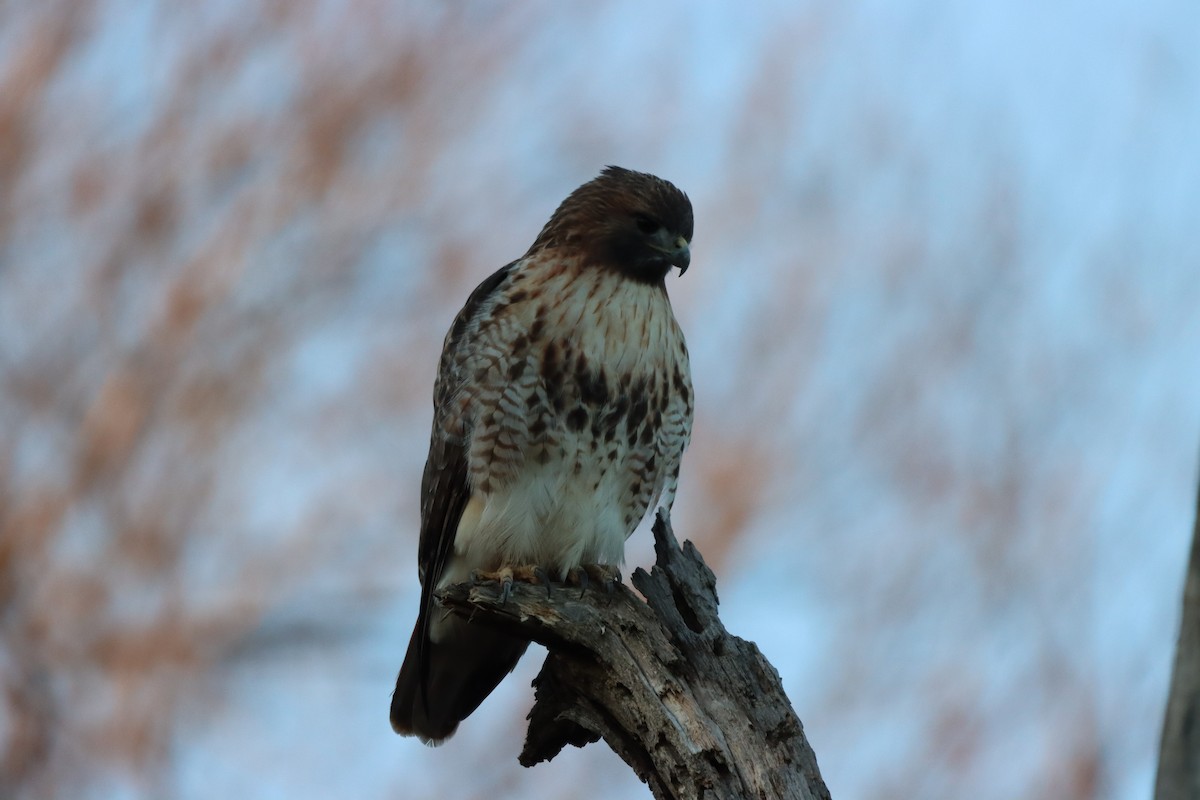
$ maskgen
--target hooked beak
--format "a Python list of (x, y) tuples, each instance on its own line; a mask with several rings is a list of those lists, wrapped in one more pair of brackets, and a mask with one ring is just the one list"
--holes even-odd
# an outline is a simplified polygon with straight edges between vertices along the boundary
[(651, 249), (662, 256), (657, 256), (653, 259), (657, 264), (661, 264), (665, 261), (669, 266), (678, 268), (680, 276), (684, 274), (690, 266), (690, 251), (688, 239), (681, 235), (671, 233), (665, 228), (660, 228), (654, 235), (650, 245)]
[(690, 249), (687, 240), (680, 236), (675, 240), (675, 248), (670, 255), (670, 260), (671, 264), (679, 269), (680, 277), (686, 272), (690, 265)]

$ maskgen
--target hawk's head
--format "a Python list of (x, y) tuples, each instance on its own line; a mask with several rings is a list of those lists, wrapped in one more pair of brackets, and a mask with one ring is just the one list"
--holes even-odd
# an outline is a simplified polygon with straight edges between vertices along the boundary
[(642, 282), (660, 283), (672, 267), (678, 267), (682, 276), (690, 264), (690, 244), (693, 233), (693, 213), (689, 198), (671, 183), (655, 176), (610, 165), (596, 178), (578, 188), (566, 198), (539, 234), (529, 253), (548, 248), (563, 248), (580, 252), (586, 264), (618, 270), (629, 277)]

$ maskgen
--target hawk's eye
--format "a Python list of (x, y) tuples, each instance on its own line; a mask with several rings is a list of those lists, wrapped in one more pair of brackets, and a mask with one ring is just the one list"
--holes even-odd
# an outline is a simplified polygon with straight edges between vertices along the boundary
[(648, 235), (653, 234), (661, 228), (660, 224), (652, 218), (644, 214), (638, 213), (633, 216), (637, 226), (641, 232)]

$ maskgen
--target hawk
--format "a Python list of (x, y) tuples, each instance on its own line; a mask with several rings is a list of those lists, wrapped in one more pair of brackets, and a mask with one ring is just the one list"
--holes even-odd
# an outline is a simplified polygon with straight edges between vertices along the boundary
[(624, 543), (655, 500), (669, 509), (674, 497), (682, 454), (689, 441), (693, 410), (689, 362), (685, 342), (670, 305), (664, 280), (673, 266), (683, 274), (689, 266), (694, 214), (688, 197), (671, 183), (652, 175), (611, 166), (563, 200), (527, 252), (483, 281), (470, 295), (445, 338), (435, 386), (432, 437), (422, 482), (419, 570), (422, 589), (418, 617), (392, 698), (390, 716), (394, 731), (435, 745), (446, 739), (513, 668), (529, 642), (452, 616), (434, 604), (434, 591), (485, 572), (503, 577), (510, 588), (514, 568), (562, 581), (593, 565), (615, 569), (623, 560)]

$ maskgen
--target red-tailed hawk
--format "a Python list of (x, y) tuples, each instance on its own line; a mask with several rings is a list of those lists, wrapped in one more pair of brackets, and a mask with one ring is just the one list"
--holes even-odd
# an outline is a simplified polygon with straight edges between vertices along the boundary
[(609, 166), (595, 179), (576, 189), (558, 208), (524, 256), (485, 279), (470, 296), (446, 336), (434, 393), (434, 418), (430, 449), (423, 477), (419, 561), (422, 589), (418, 619), (393, 694), (390, 716), (394, 730), (436, 744), (450, 736), (514, 666), (529, 642), (456, 618), (435, 606), (433, 591), (481, 572), (536, 566), (558, 581), (583, 565), (620, 565), (626, 540), (655, 500), (670, 508), (692, 421), (692, 390), (686, 345), (667, 296), (665, 278), (673, 266), (684, 272), (689, 265), (694, 216), (687, 196), (670, 183), (652, 175)]

